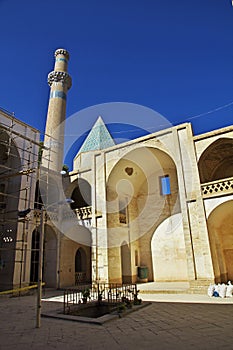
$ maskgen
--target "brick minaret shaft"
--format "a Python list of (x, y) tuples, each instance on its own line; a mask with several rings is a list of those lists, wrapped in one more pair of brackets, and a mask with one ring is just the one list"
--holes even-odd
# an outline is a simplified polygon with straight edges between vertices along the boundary
[(72, 83), (71, 78), (67, 72), (67, 69), (69, 57), (69, 53), (64, 49), (59, 49), (55, 51), (55, 63), (54, 70), (48, 74), (48, 83), (50, 87), (50, 94), (47, 117), (44, 144), (49, 150), (44, 149), (43, 154), (42, 166), (56, 172), (60, 172), (62, 168), (63, 162), (64, 136), (64, 131), (66, 112), (66, 100), (67, 92), (71, 86)]

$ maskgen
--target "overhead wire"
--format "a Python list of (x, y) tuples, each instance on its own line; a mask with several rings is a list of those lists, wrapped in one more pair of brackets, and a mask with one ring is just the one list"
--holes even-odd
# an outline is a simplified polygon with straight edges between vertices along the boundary
[[(178, 120), (172, 121), (167, 120), (167, 123), (164, 123), (156, 124), (156, 128), (161, 127), (168, 127), (170, 122), (171, 126), (172, 126), (175, 124), (183, 123), (188, 122), (191, 120), (197, 119), (201, 117), (218, 111), (233, 105), (233, 101), (215, 108), (210, 110), (206, 112), (201, 113), (193, 116), (189, 116), (183, 117), (184, 118)], [(125, 134), (126, 130), (128, 134), (128, 132), (134, 132), (138, 130), (137, 128), (133, 128), (135, 129), (131, 129), (116, 131), (111, 131), (111, 134)], [(153, 132), (154, 128), (155, 130), (155, 125), (149, 125), (151, 126), (146, 126), (145, 129), (147, 131), (151, 130)], [(65, 135), (65, 137), (67, 137), (72, 136), (72, 137), (76, 136), (80, 136), (82, 135), (73, 134)], [(88, 132), (83, 133), (84, 134)]]

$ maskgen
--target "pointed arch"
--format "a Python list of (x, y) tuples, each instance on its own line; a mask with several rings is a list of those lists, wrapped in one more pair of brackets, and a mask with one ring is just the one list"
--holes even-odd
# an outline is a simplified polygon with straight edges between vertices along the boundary
[[(117, 162), (109, 175), (107, 185), (107, 207), (108, 237), (109, 277), (111, 281), (118, 281), (121, 277), (122, 255), (126, 255), (126, 247), (122, 247), (122, 241), (124, 241), (132, 247), (131, 258), (132, 264), (131, 273), (131, 277), (135, 279), (137, 274), (137, 268), (134, 262), (135, 261), (134, 250), (137, 249), (140, 257), (140, 265), (148, 267), (148, 281), (153, 280), (153, 274), (151, 244), (151, 239), (157, 227), (167, 218), (181, 211), (180, 204), (177, 172), (175, 163), (170, 155), (159, 149), (151, 147), (139, 147), (126, 154)], [(163, 187), (160, 180), (164, 178), (170, 181), (165, 183)], [(122, 205), (122, 198), (126, 199)]]
[[(55, 231), (49, 225), (45, 225), (45, 231), (43, 251), (43, 262), (42, 273), (43, 277), (42, 278), (45, 283), (47, 287), (51, 287), (56, 288), (57, 286), (57, 239)], [(30, 280), (31, 283), (38, 283), (39, 254), (40, 244), (40, 232), (38, 227), (32, 232), (31, 247), (31, 257)]]
[(92, 205), (91, 192), (91, 186), (88, 181), (87, 181), (84, 179), (76, 179), (72, 184), (70, 188), (71, 198), (71, 199), (75, 202), (71, 204), (71, 208), (73, 209), (77, 209), (90, 206)]
[(209, 237), (212, 259), (214, 271), (215, 279), (216, 283), (222, 282), (226, 282), (229, 280), (233, 280), (233, 263), (232, 265), (233, 257), (233, 200), (230, 200), (223, 203), (216, 207), (210, 214), (207, 221)]
[(198, 165), (200, 176), (201, 183), (204, 183), (218, 180), (226, 178), (233, 176), (233, 139), (227, 138), (220, 138), (215, 141), (207, 147), (201, 156), (199, 160)]
[(85, 252), (83, 248), (78, 248), (76, 252), (75, 259), (75, 272), (86, 272), (87, 268), (87, 257)]
[(75, 257), (75, 285), (76, 285), (84, 283), (90, 283), (91, 279), (91, 267), (90, 252), (90, 248), (86, 247), (79, 247), (76, 252)]
[(152, 261), (153, 267), (153, 277), (154, 281), (188, 281), (187, 266), (187, 259), (183, 231), (182, 218), (182, 214), (176, 214), (165, 219), (156, 229), (151, 240)]

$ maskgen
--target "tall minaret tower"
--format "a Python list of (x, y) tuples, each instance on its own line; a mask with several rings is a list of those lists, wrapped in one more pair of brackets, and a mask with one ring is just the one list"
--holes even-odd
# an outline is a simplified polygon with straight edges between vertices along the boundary
[(57, 49), (55, 52), (55, 65), (54, 70), (48, 74), (48, 83), (50, 87), (50, 95), (48, 109), (44, 142), (45, 148), (43, 152), (42, 165), (46, 168), (53, 171), (58, 172), (62, 171), (63, 159), (64, 137), (64, 128), (66, 113), (66, 100), (67, 92), (70, 88), (72, 83), (71, 76), (67, 73), (67, 69), (69, 57), (69, 53), (64, 49)]

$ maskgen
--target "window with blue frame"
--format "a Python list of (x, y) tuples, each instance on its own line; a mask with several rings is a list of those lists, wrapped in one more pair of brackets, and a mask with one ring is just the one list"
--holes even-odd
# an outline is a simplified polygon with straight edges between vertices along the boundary
[(170, 179), (169, 175), (163, 175), (165, 176), (160, 176), (160, 189), (161, 195), (169, 195), (171, 194)]

